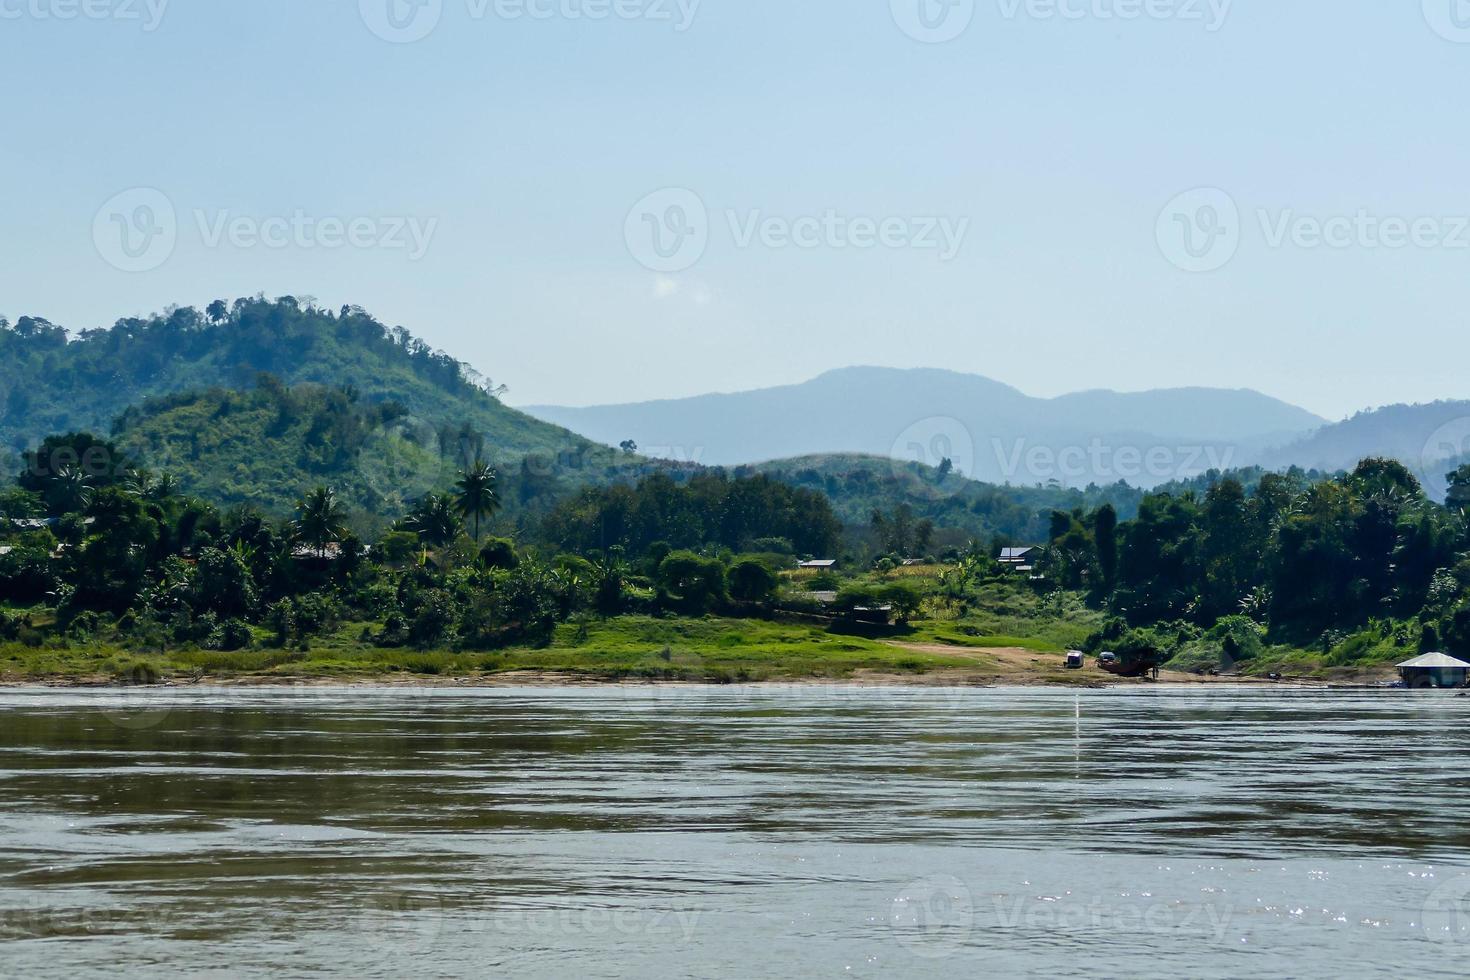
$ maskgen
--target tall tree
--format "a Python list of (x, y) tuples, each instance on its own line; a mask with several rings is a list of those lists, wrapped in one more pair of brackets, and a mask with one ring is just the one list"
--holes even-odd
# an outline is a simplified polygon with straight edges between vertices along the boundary
[(327, 487), (318, 487), (307, 494), (297, 505), (297, 517), (291, 528), (299, 540), (315, 549), (320, 557), (325, 557), (327, 545), (340, 541), (347, 534), (345, 512), (334, 491)]
[(498, 490), (498, 477), (496, 471), (485, 462), (478, 460), (462, 474), (456, 485), (456, 502), (459, 513), (466, 519), (473, 519), (475, 541), (479, 543), (481, 519), (493, 515), (501, 506)]
[(434, 547), (443, 547), (453, 542), (458, 536), (462, 527), (455, 500), (448, 494), (429, 493), (422, 498), (404, 522), (407, 527), (416, 533), (425, 544)]
[(1104, 505), (1094, 514), (1093, 529), (1097, 557), (1103, 588), (1106, 592), (1112, 589), (1116, 578), (1118, 558), (1117, 531), (1118, 516), (1113, 504), (1109, 503)]

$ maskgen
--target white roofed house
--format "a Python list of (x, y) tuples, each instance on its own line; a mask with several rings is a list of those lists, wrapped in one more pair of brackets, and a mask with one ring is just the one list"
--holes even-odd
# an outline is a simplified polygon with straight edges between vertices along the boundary
[(821, 559), (817, 560), (804, 561), (798, 564), (798, 568), (802, 570), (817, 571), (829, 571), (835, 569), (837, 562), (831, 559)]
[(1004, 568), (1029, 573), (1034, 570), (1034, 561), (1038, 554), (1038, 550), (1030, 545), (1023, 547), (1012, 547), (1002, 548), (997, 560)]
[(1411, 688), (1465, 688), (1470, 674), (1470, 664), (1445, 654), (1429, 653), (1397, 665), (1400, 676), (1405, 686)]

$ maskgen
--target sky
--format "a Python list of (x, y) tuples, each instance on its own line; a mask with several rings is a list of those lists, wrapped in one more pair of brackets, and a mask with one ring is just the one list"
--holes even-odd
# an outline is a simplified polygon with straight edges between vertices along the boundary
[(1462, 105), (1470, 76), (1470, 4), (1457, 0), (808, 0), (0, 0), (0, 177), (7, 192), (0, 250), (0, 315), (42, 315), (75, 331), (178, 305), (261, 293), (357, 304), (508, 385), (510, 404), (594, 405), (795, 383), (846, 365), (929, 366), (983, 374), (1042, 397), (1086, 388), (1251, 387), (1336, 419), (1381, 404), (1470, 397), (1464, 367), (1470, 354), (1470, 132)]

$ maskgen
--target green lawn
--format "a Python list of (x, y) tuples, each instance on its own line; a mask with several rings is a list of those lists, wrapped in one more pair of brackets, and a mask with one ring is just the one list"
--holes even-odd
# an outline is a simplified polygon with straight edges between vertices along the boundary
[[(868, 638), (835, 634), (811, 625), (720, 618), (670, 619), (630, 616), (558, 626), (553, 642), (547, 648), (513, 648), (491, 652), (385, 649), (362, 642), (363, 623), (345, 625), (329, 636), (313, 638), (309, 650), (285, 650), (261, 646), (246, 651), (224, 652), (189, 649), (149, 652), (126, 650), (108, 644), (48, 643), (34, 647), (13, 643), (0, 646), (0, 675), (13, 679), (56, 677), (116, 677), (143, 663), (163, 678), (312, 677), (346, 677), (403, 674), (465, 676), (529, 670), (578, 674), (597, 679), (637, 678), (725, 682), (790, 678), (843, 678), (862, 668), (907, 673), (967, 665), (972, 660), (917, 653)], [(925, 642), (924, 635), (916, 632), (905, 641)]]

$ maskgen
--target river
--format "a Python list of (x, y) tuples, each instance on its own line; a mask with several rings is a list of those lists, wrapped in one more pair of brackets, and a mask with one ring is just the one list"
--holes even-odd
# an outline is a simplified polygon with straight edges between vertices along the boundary
[(738, 976), (1253, 976), (1464, 975), (1470, 972), (1470, 700), (1446, 693), (1289, 691), (1272, 689), (946, 690), (790, 686), (466, 690), (343, 688), (0, 691), (0, 975), (29, 977), (102, 975), (679, 977)]

